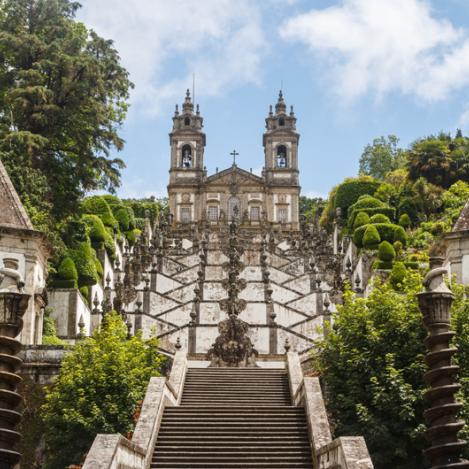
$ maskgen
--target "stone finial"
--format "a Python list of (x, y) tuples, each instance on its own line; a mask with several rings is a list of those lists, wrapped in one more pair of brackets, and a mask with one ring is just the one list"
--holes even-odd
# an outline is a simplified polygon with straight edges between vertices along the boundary
[(424, 280), (425, 291), (418, 295), (419, 305), (424, 317), (424, 322), (428, 335), (424, 342), (428, 350), (426, 361), (429, 369), (424, 376), (424, 380), (430, 387), (425, 394), (425, 398), (429, 404), (424, 416), (428, 427), (426, 435), (431, 445), (425, 452), (431, 463), (432, 469), (469, 468), (469, 462), (461, 459), (461, 454), (467, 443), (458, 438), (458, 433), (464, 425), (463, 421), (458, 420), (457, 415), (462, 406), (454, 397), (460, 387), (455, 378), (460, 367), (452, 363), (452, 356), (458, 351), (449, 345), (455, 333), (449, 330), (451, 317), (450, 312), (453, 296), (445, 282), (445, 277), (447, 270), (441, 267), (436, 267), (429, 272)]
[(175, 343), (175, 348), (177, 351), (181, 350), (182, 347), (180, 337), (177, 337), (176, 344)]
[(288, 353), (290, 351), (291, 347), (288, 337), (285, 339), (284, 346), (285, 353)]

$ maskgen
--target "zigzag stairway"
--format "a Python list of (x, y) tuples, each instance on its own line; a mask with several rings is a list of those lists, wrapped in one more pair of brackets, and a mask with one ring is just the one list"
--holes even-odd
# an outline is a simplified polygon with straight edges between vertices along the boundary
[(151, 468), (312, 468), (312, 461), (304, 408), (292, 406), (287, 371), (283, 369), (237, 368), (190, 368), (187, 373), (180, 406), (165, 408), (152, 460)]

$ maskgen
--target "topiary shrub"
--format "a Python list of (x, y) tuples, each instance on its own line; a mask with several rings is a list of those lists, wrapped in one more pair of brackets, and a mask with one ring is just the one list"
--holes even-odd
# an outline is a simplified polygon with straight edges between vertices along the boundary
[(370, 218), (367, 213), (363, 212), (359, 212), (355, 219), (353, 227), (354, 230), (369, 223), (370, 222)]
[(419, 220), (418, 219), (418, 209), (416, 205), (413, 200), (409, 197), (404, 197), (399, 203), (398, 207), (398, 211), (399, 217), (404, 214), (404, 213), (408, 215), (412, 222), (414, 223)]
[(414, 261), (407, 261), (403, 264), (408, 268), (414, 270), (418, 270), (419, 268), (420, 267), (418, 262)]
[(380, 243), (378, 251), (378, 258), (382, 261), (387, 262), (391, 262), (395, 259), (396, 255), (396, 251), (395, 251), (393, 246), (387, 241), (384, 241)]
[(341, 208), (343, 218), (347, 215), (350, 206), (356, 203), (359, 198), (364, 195), (373, 195), (377, 188), (379, 187), (380, 183), (374, 180), (370, 177), (366, 177), (352, 178), (348, 178), (341, 184), (337, 188), (334, 201), (334, 208)]
[(89, 229), (89, 236), (92, 244), (95, 249), (103, 249), (106, 236), (107, 232), (105, 227), (101, 219), (96, 215), (90, 214), (86, 214), (82, 216), (82, 220), (85, 222)]
[(395, 241), (393, 244), (394, 249), (396, 253), (396, 256), (399, 256), (402, 251), (404, 246), (403, 246), (402, 242), (398, 241)]
[(393, 266), (393, 263), (390, 261), (383, 261), (378, 259), (373, 263), (373, 267), (374, 269), (387, 270), (391, 270)]
[(96, 256), (95, 261), (96, 270), (99, 278), (100, 279), (102, 279), (104, 274), (104, 270), (102, 265), (99, 259)]
[(381, 223), (391, 223), (390, 219), (385, 215), (381, 213), (373, 215), (370, 219), (370, 223), (374, 224)]
[(78, 273), (78, 284), (80, 287), (86, 285), (94, 285), (98, 281), (98, 277), (95, 260), (96, 256), (95, 252), (91, 246), (89, 238), (86, 242), (75, 243), (74, 247), (68, 249), (68, 254), (73, 260), (76, 266)]
[(60, 264), (57, 272), (56, 277), (53, 282), (53, 286), (56, 288), (78, 288), (78, 274), (76, 266), (72, 258), (70, 257), (65, 257)]
[(104, 225), (114, 230), (118, 230), (118, 223), (113, 214), (108, 204), (103, 196), (93, 196), (87, 198), (83, 200), (81, 205), (82, 211), (86, 214), (93, 214), (98, 216), (102, 221)]
[(135, 244), (136, 241), (138, 236), (141, 234), (141, 230), (140, 230), (136, 228), (136, 229), (126, 232), (125, 235), (128, 242), (131, 246)]
[(81, 286), (79, 290), (81, 294), (86, 301), (87, 303), (89, 300), (89, 287), (87, 286)]
[(399, 291), (403, 291), (403, 282), (406, 277), (407, 271), (405, 264), (402, 262), (395, 262), (390, 275), (389, 281), (394, 290)]
[(121, 231), (125, 232), (130, 230), (130, 222), (129, 211), (126, 207), (120, 206), (122, 207), (115, 207), (117, 208), (113, 211), (115, 217), (119, 224), (119, 227)]
[(382, 214), (388, 217), (390, 220), (395, 218), (395, 209), (390, 207), (381, 201), (374, 197), (368, 196), (362, 196), (356, 203), (349, 207), (348, 214), (348, 224), (351, 228), (354, 224), (355, 218), (359, 213), (364, 212), (368, 214), (371, 217), (377, 214)]
[(402, 243), (404, 247), (407, 244), (408, 238), (406, 233), (403, 227), (395, 225), (396, 227), (394, 231), (394, 237), (393, 241), (395, 242), (398, 241)]
[(375, 226), (370, 224), (371, 225), (366, 225), (367, 227), (364, 233), (362, 242), (363, 246), (367, 249), (373, 249), (371, 250), (377, 249), (381, 240), (379, 233)]
[(403, 213), (399, 218), (399, 220), (398, 224), (404, 228), (405, 229), (407, 229), (411, 227), (412, 223), (410, 218), (408, 214), (407, 213)]

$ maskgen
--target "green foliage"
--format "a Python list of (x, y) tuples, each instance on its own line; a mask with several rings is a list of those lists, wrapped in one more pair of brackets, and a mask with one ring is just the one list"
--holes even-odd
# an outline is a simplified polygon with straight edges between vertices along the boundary
[(96, 254), (91, 245), (89, 238), (84, 241), (74, 243), (73, 247), (67, 249), (68, 254), (75, 264), (78, 272), (78, 282), (79, 286), (83, 286), (87, 285), (90, 286), (95, 284), (98, 280), (98, 274), (96, 268)]
[(384, 241), (380, 243), (378, 251), (378, 258), (382, 261), (387, 262), (391, 262), (395, 259), (396, 255), (396, 251), (394, 249), (393, 245), (391, 245), (388, 241)]
[(60, 264), (54, 281), (54, 287), (59, 288), (77, 288), (78, 284), (78, 274), (77, 269), (75, 263), (71, 257), (65, 257)]
[(103, 249), (106, 236), (106, 230), (104, 225), (101, 219), (97, 215), (87, 214), (82, 216), (82, 220), (86, 223), (89, 229), (88, 233), (92, 244), (95, 249)]
[(370, 219), (370, 223), (374, 224), (381, 223), (391, 223), (390, 218), (385, 215), (381, 213), (380, 213), (373, 215)]
[[(369, 226), (373, 226), (377, 230), (379, 234), (380, 240), (384, 241), (388, 241), (389, 243), (393, 243), (398, 240), (405, 246), (407, 242), (407, 237), (404, 231), (404, 236), (402, 236), (402, 227), (391, 223), (378, 223), (370, 225), (365, 225), (358, 228), (354, 231), (353, 237), (353, 241), (356, 246), (360, 248), (364, 246), (364, 235)], [(399, 232), (397, 236), (398, 239), (396, 239), (396, 231)]]
[(137, 240), (137, 237), (141, 234), (141, 230), (140, 230), (136, 228), (136, 229), (126, 232), (125, 235), (127, 240), (131, 246), (135, 244)]
[(89, 287), (87, 286), (81, 286), (79, 290), (84, 299), (88, 302), (89, 294)]
[(105, 199), (101, 196), (94, 196), (86, 198), (82, 201), (81, 205), (82, 211), (86, 214), (93, 214), (98, 216), (106, 227), (110, 227), (113, 231), (118, 229), (118, 223), (113, 214), (108, 204)]
[(144, 341), (140, 334), (127, 340), (127, 329), (121, 318), (115, 313), (108, 317), (101, 329), (95, 332), (92, 337), (79, 342), (63, 360), (58, 377), (53, 387), (47, 391), (46, 402), (43, 407), (43, 417), (46, 442), (49, 456), (47, 469), (62, 469), (71, 464), (80, 464), (83, 455), (89, 448), (97, 433), (126, 433), (134, 429), (133, 415), (143, 397), (150, 378), (158, 375), (164, 358), (157, 353), (156, 340)]
[(361, 212), (367, 213), (371, 217), (380, 214), (385, 216), (389, 219), (388, 224), (390, 219), (394, 219), (395, 213), (395, 209), (388, 206), (385, 203), (374, 197), (368, 196), (362, 196), (356, 203), (349, 207), (348, 214), (348, 226), (354, 226), (355, 217)]
[(50, 310), (46, 308), (43, 318), (42, 345), (65, 345), (65, 342), (59, 338), (57, 336), (56, 326), (54, 321), (50, 315)]
[(453, 139), (450, 135), (442, 134), (438, 136), (432, 136), (416, 141), (411, 147), (407, 154), (407, 164), (409, 171), (409, 176), (411, 180), (416, 180), (423, 176), (428, 182), (444, 188), (448, 188), (458, 180), (469, 181), (469, 139), (462, 137)]
[(395, 262), (390, 275), (389, 281), (394, 290), (399, 291), (403, 290), (405, 286), (405, 280), (407, 277), (407, 270), (405, 264), (402, 262)]
[(378, 259), (374, 261), (373, 266), (374, 269), (389, 270), (391, 270), (393, 266), (393, 262), (391, 261), (383, 261)]
[(119, 65), (119, 57), (111, 42), (103, 39), (74, 19), (79, 3), (69, 0), (3, 0), (0, 5), (0, 126), (0, 156), (13, 176), (13, 182), (37, 226), (47, 231), (55, 231), (55, 224), (75, 212), (77, 203), (85, 191), (97, 189), (112, 189), (119, 184), (120, 170), (124, 165), (120, 159), (110, 157), (113, 149), (120, 150), (124, 144), (117, 131), (125, 119), (129, 86), (128, 73)]
[(403, 213), (399, 218), (399, 225), (406, 229), (410, 228), (412, 223), (410, 218), (408, 214), (407, 213)]
[(363, 246), (367, 249), (377, 249), (379, 244), (381, 240), (379, 233), (375, 226), (376, 225), (369, 224), (371, 225), (366, 225), (367, 227), (364, 233), (363, 240)]
[(312, 221), (316, 215), (322, 212), (326, 204), (325, 200), (319, 197), (315, 198), (311, 198), (304, 196), (300, 196), (299, 203), (299, 210), (300, 214), (306, 216), (309, 221)]
[(348, 178), (341, 184), (337, 188), (334, 201), (334, 208), (340, 208), (342, 212), (342, 217), (346, 218), (349, 207), (356, 203), (361, 196), (366, 195), (373, 195), (379, 186), (379, 182), (368, 176), (363, 176), (358, 178)]
[(359, 173), (363, 175), (368, 175), (378, 179), (383, 179), (388, 173), (404, 166), (406, 161), (403, 150), (398, 147), (399, 139), (393, 135), (389, 135), (387, 138), (381, 137), (374, 139), (372, 144), (366, 146), (360, 158), (359, 167)]
[[(114, 211), (114, 215), (119, 224), (119, 228), (122, 232), (129, 231), (130, 229), (131, 224), (130, 213), (131, 209), (128, 207), (119, 207)], [(133, 221), (135, 225), (134, 218), (133, 220)]]
[(370, 223), (370, 218), (367, 213), (363, 212), (359, 212), (355, 218), (354, 222), (353, 227), (354, 230), (360, 227)]
[(400, 242), (404, 245), (406, 245), (408, 240), (407, 236), (403, 227), (394, 225), (395, 226), (394, 233), (393, 242), (399, 241)]
[(135, 217), (144, 218), (147, 216), (149, 217), (152, 224), (154, 224), (158, 218), (160, 214), (167, 213), (168, 211), (168, 202), (166, 198), (155, 199), (155, 197), (151, 197), (146, 199), (125, 199), (122, 201), (124, 205), (132, 209), (132, 211)]
[(338, 306), (338, 311), (334, 316), (334, 325), (319, 345), (315, 360), (316, 367), (321, 374), (332, 420), (336, 428), (334, 436), (364, 435), (376, 469), (424, 469), (421, 451), (425, 443), (423, 436), (423, 398), (424, 382), (422, 377), (426, 368), (423, 359), (425, 351), (423, 340), (426, 335), (415, 295), (421, 288), (420, 278), (418, 274), (407, 275), (402, 293), (395, 292), (390, 285), (376, 281), (369, 297), (357, 299), (349, 290), (344, 296), (343, 305)]

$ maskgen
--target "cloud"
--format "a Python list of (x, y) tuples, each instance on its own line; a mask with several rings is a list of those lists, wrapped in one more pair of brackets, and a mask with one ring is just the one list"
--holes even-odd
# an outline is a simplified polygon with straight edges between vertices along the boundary
[(80, 19), (104, 37), (114, 39), (116, 47), (122, 58), (123, 65), (127, 68), (136, 87), (132, 94), (131, 100), (134, 111), (158, 114), (163, 103), (168, 100), (181, 100), (185, 90), (192, 85), (192, 72), (196, 73), (198, 95), (217, 95), (227, 88), (247, 83), (257, 83), (261, 74), (260, 66), (262, 55), (266, 48), (266, 44), (261, 25), (261, 15), (257, 7), (247, 0), (205, 0), (201, 1), (185, 0), (134, 0), (82, 0), (83, 8), (79, 13)]
[(466, 133), (469, 132), (469, 102), (461, 115), (460, 115), (458, 123), (458, 127), (461, 128), (462, 131)]
[(283, 39), (305, 44), (315, 56), (323, 60), (328, 68), (328, 74), (337, 93), (346, 100), (352, 101), (370, 92), (379, 98), (392, 92), (415, 95), (429, 101), (446, 99), (452, 91), (469, 86), (469, 35), (467, 31), (457, 28), (445, 19), (435, 18), (428, 2), (423, 0), (342, 0), (339, 5), (323, 9), (314, 9), (289, 19), (281, 26), (281, 35)]

